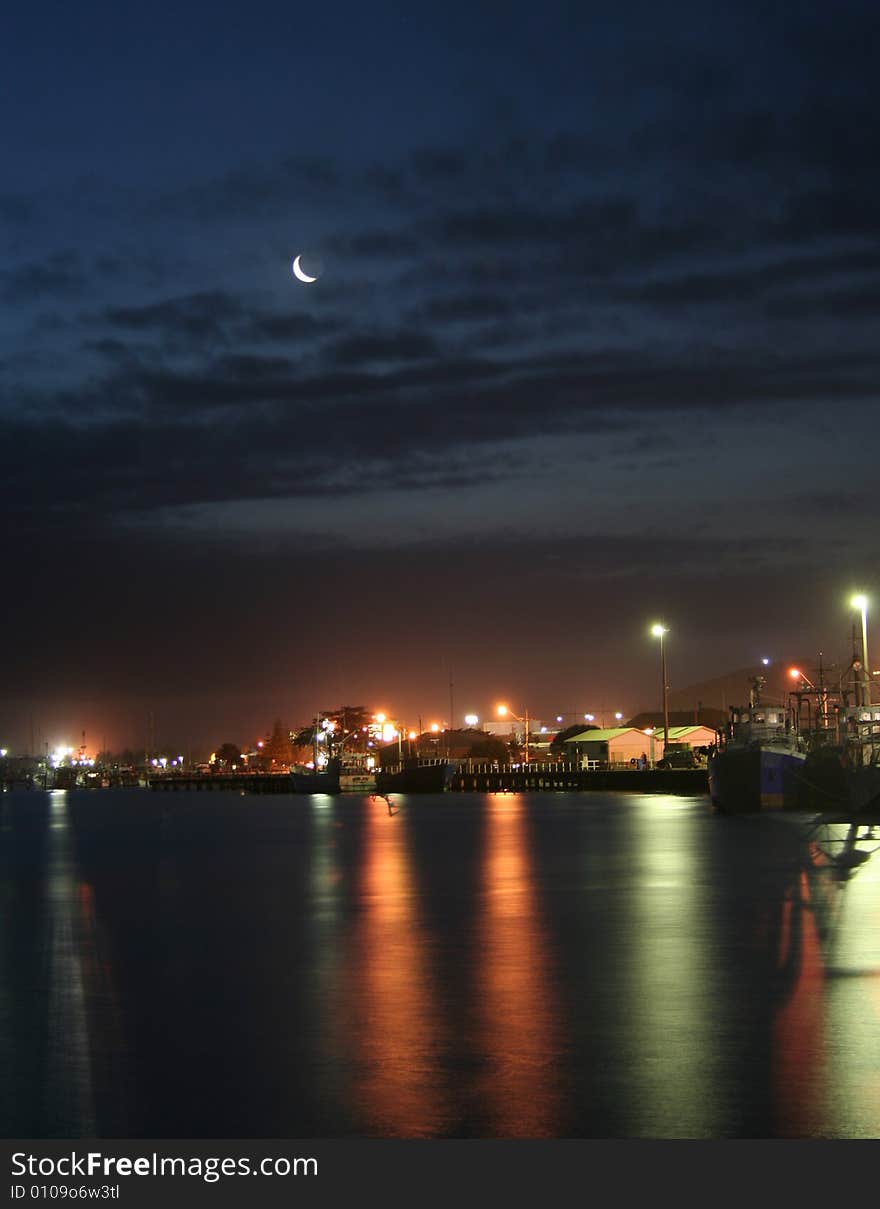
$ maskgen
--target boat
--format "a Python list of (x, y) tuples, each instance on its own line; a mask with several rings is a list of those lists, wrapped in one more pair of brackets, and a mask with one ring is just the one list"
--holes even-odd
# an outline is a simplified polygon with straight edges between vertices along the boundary
[(802, 808), (803, 792), (803, 771), (807, 756), (806, 744), (798, 728), (797, 717), (791, 706), (765, 704), (760, 701), (766, 678), (757, 675), (750, 682), (749, 706), (733, 706), (724, 729), (718, 732), (717, 742), (708, 759), (709, 792), (714, 808), (724, 814), (738, 814), (774, 810), (796, 810)]
[(295, 765), (291, 767), (289, 775), (292, 791), (296, 793), (319, 794), (337, 794), (341, 791), (340, 780), (340, 768), (338, 759), (332, 758), (324, 766), (312, 767), (305, 765)]
[(831, 727), (809, 752), (804, 769), (804, 783), (807, 807), (827, 811), (847, 811), (854, 819), (866, 813), (880, 814), (880, 703), (852, 705), (845, 699), (833, 710)]
[(376, 792), (380, 794), (396, 793), (436, 793), (445, 791), (449, 787), (456, 765), (451, 759), (411, 757), (378, 769), (376, 773)]
[(348, 766), (343, 766), (340, 773), (340, 792), (346, 792), (370, 794), (376, 791), (376, 775), (370, 770), (363, 768)]

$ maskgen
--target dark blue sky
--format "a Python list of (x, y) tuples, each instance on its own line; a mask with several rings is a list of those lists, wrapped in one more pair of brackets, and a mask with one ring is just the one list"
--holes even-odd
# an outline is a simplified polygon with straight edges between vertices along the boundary
[[(20, 749), (31, 734), (142, 742), (149, 711), (168, 742), (246, 741), (281, 716), (292, 723), (343, 701), (421, 718), (448, 718), (451, 669), (456, 716), (506, 698), (538, 716), (603, 707), (631, 712), (657, 704), (657, 653), (646, 627), (665, 617), (673, 691), (760, 659), (847, 658), (853, 588), (879, 596), (876, 523), (879, 286), (876, 4), (640, 4), (296, 5), (26, 5), (8, 19), (0, 56), (3, 173), (0, 188), (0, 380), (7, 640), (0, 722)], [(297, 283), (289, 269), (296, 252), (323, 269), (315, 285)]]

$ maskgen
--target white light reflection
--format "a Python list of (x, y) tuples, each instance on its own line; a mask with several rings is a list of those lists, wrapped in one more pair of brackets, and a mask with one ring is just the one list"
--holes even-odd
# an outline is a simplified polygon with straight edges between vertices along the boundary
[(61, 1136), (84, 1137), (98, 1136), (91, 1071), (92, 1059), (86, 1012), (86, 999), (78, 933), (76, 890), (66, 791), (51, 791), (47, 848), (46, 917), (48, 944), (49, 997), (47, 1019), (47, 1059), (46, 1088), (47, 1104)]
[(692, 801), (665, 797), (645, 798), (634, 805), (639, 872), (632, 882), (630, 944), (628, 948), (625, 999), (632, 1035), (640, 1057), (629, 1072), (634, 1085), (629, 1108), (634, 1114), (627, 1136), (696, 1138), (719, 1136), (720, 1119), (713, 1072), (719, 1060), (715, 1020), (705, 988), (715, 981), (707, 881), (698, 870), (699, 822)]

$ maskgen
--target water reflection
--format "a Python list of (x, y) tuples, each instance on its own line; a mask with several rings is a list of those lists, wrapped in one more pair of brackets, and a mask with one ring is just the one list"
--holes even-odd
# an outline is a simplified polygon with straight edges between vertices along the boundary
[(98, 795), (4, 795), (0, 871), (5, 923), (0, 936), (0, 1111), (7, 1136), (762, 1137), (875, 1137), (880, 1126), (880, 856), (841, 870), (798, 819), (716, 818), (694, 800), (583, 795), (446, 795), (402, 802), (399, 813), (368, 799), (248, 800), (221, 794), (179, 801), (159, 819), (154, 795)]
[[(876, 849), (876, 840), (855, 848), (861, 858), (853, 862), (846, 855), (853, 850), (851, 830), (841, 827), (836, 837), (826, 829), (808, 840), (805, 860), (785, 904), (779, 969), (789, 972), (786, 994), (776, 1018), (774, 1033), (775, 1134), (784, 1137), (874, 1137), (880, 1127), (880, 915), (880, 864), (868, 859)], [(838, 853), (845, 855), (842, 876)]]
[(716, 1136), (720, 1128), (717, 1081), (719, 1058), (715, 995), (718, 974), (712, 941), (713, 911), (711, 879), (706, 868), (701, 821), (684, 799), (648, 797), (634, 801), (629, 825), (633, 865), (627, 943), (619, 952), (624, 971), (619, 1009), (626, 1014), (629, 1036), (628, 1136), (679, 1137)]
[(474, 1040), (482, 1073), (476, 1078), (475, 1095), (485, 1136), (514, 1137), (555, 1137), (560, 1127), (562, 1038), (560, 1006), (554, 985), (556, 972), (551, 963), (549, 946), (538, 899), (529, 838), (526, 799), (521, 795), (500, 795), (486, 798), (484, 853), (477, 922), (477, 943), (473, 961), (477, 1010), (477, 1028)]
[(809, 1137), (826, 1117), (827, 1055), (825, 1040), (825, 971), (819, 932), (821, 905), (819, 894), (812, 900), (810, 880), (805, 869), (794, 878), (782, 904), (776, 976), (783, 992), (773, 1024), (772, 1059), (772, 1079), (774, 1095), (774, 1136)]
[(352, 1087), (355, 1112), (364, 1133), (385, 1136), (427, 1137), (443, 1132), (453, 1112), (442, 1061), (449, 1044), (446, 1022), (437, 1004), (431, 932), (421, 916), (419, 888), (415, 880), (408, 833), (412, 813), (404, 810), (390, 818), (383, 804), (367, 799), (360, 862), (359, 898), (360, 920), (353, 933), (348, 956), (349, 978), (342, 1004), (351, 1014), (347, 1031), (356, 1045), (351, 1057), (355, 1072)]

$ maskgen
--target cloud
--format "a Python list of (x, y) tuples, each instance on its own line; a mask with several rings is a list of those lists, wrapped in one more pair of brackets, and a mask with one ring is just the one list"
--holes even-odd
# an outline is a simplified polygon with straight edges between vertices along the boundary
[(427, 332), (410, 328), (391, 332), (353, 335), (337, 342), (325, 349), (324, 356), (328, 363), (343, 366), (363, 365), (380, 362), (421, 361), (438, 355), (437, 341)]
[(100, 318), (111, 327), (197, 341), (226, 339), (229, 321), (240, 318), (243, 312), (242, 303), (237, 297), (222, 291), (207, 291), (138, 306), (106, 308)]
[(329, 157), (310, 157), (288, 156), (268, 164), (251, 163), (237, 166), (207, 182), (194, 184), (174, 192), (164, 193), (150, 204), (149, 210), (155, 215), (212, 223), (241, 222), (275, 218), (295, 212), (306, 201), (316, 204), (341, 191), (344, 179), (338, 165)]
[(37, 205), (33, 199), (21, 194), (2, 194), (0, 198), (0, 220), (12, 226), (24, 225), (33, 221), (37, 213)]
[(86, 277), (78, 253), (67, 250), (50, 254), (43, 259), (26, 263), (13, 268), (0, 271), (0, 296), (8, 303), (15, 305), (72, 298), (80, 295), (85, 291)]

